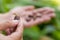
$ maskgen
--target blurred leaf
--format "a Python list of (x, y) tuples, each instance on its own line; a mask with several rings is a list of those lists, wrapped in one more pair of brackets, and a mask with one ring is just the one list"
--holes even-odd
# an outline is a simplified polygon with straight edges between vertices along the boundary
[(53, 36), (56, 40), (60, 40), (60, 31), (57, 30), (53, 32)]
[[(54, 20), (56, 21), (52, 22), (55, 24), (53, 25), (46, 25), (48, 26), (42, 25), (43, 26), (46, 27), (42, 30), (40, 30), (40, 28), (41, 26), (37, 27), (36, 25), (36, 27), (26, 28), (24, 31), (24, 36), (26, 37), (23, 37), (27, 39), (27, 40), (31, 39), (34, 40), (38, 40), (39, 36), (41, 37), (42, 36), (47, 35), (45, 34), (53, 32), (53, 37), (57, 38), (56, 39), (56, 40), (60, 40), (60, 9), (59, 11), (55, 8), (57, 8), (57, 3), (55, 1), (51, 0), (0, 0), (0, 12), (4, 12), (4, 13), (9, 11), (11, 9), (17, 6), (21, 6), (32, 5), (36, 6), (38, 8), (42, 7), (46, 7), (46, 6), (54, 8), (56, 11), (56, 18)], [(55, 31), (56, 30), (58, 31)], [(25, 39), (24, 38), (24, 40), (25, 40)]]
[(53, 25), (46, 25), (44, 29), (43, 29), (41, 33), (42, 35), (46, 35), (48, 33), (53, 33), (51, 32), (55, 31), (55, 29)]
[(24, 36), (27, 36), (32, 38), (33, 39), (37, 40), (38, 39), (40, 35), (40, 31), (39, 31), (38, 27), (34, 26), (34, 27), (28, 29), (28, 28), (24, 30)]

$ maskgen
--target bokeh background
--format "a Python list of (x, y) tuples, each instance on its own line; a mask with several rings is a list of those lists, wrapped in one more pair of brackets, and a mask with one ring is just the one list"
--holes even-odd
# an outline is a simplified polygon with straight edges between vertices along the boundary
[(4, 13), (7, 12), (11, 9), (17, 6), (22, 6), (33, 5), (37, 8), (47, 7), (51, 7), (55, 9), (55, 11), (56, 17), (53, 19), (48, 23), (43, 23), (30, 28), (25, 28), (24, 31), (24, 36), (23, 34), (24, 38), (23, 36), (24, 40), (60, 40), (60, 0), (0, 0), (0, 13)]

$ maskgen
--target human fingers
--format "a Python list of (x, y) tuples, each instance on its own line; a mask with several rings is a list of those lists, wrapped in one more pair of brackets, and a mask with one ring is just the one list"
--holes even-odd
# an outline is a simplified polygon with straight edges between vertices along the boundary
[(20, 20), (18, 25), (16, 31), (12, 33), (12, 34), (7, 37), (9, 37), (15, 40), (20, 40), (21, 35), (22, 37), (24, 27), (23, 24), (24, 23)]
[(3, 22), (0, 23), (0, 30), (4, 30), (10, 27), (13, 27), (17, 25), (18, 23), (18, 21), (16, 20), (9, 21), (11, 20)]
[(25, 6), (22, 8), (26, 11), (31, 11), (35, 9), (35, 7), (31, 5), (32, 6)]

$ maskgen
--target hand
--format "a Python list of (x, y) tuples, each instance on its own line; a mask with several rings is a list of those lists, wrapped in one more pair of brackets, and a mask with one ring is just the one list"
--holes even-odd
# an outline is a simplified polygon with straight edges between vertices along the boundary
[(21, 17), (19, 16), (25, 15), (24, 12), (35, 10), (33, 9), (36, 7), (32, 6), (27, 6), (21, 7), (23, 6), (19, 6), (17, 7), (16, 7), (10, 10), (9, 13), (10, 14), (11, 14)]
[[(8, 13), (12, 15), (16, 15), (16, 17), (14, 17), (14, 20), (20, 20), (18, 19), (22, 17), (20, 16), (27, 15), (23, 13), (25, 12), (34, 10), (34, 6), (25, 6), (23, 7), (18, 7), (11, 9)], [(16, 27), (11, 27), (13, 28), (9, 28), (5, 30), (6, 34), (9, 35), (14, 31)]]
[(11, 34), (12, 35), (5, 36), (2, 34), (0, 34), (0, 40), (22, 40), (22, 36), (24, 27), (23, 25), (23, 21), (19, 21), (19, 24), (17, 26), (16, 31)]
[[(54, 18), (55, 17), (55, 13), (54, 13), (55, 12), (53, 8), (45, 7), (44, 8), (38, 8), (38, 9), (36, 9), (36, 10), (34, 9), (35, 7), (34, 6), (26, 6), (26, 7), (17, 7), (13, 9), (9, 12), (16, 15), (16, 16), (23, 17), (25, 19), (25, 23), (24, 24), (25, 24), (25, 27), (27, 26), (28, 27), (35, 24), (38, 24), (38, 21), (39, 23), (42, 23), (47, 21), (50, 21), (51, 20), (51, 18)], [(37, 17), (36, 17), (36, 20), (35, 21), (31, 19), (28, 17), (30, 15), (30, 16), (37, 16), (37, 15), (40, 15), (41, 17), (37, 19)], [(27, 22), (26, 19), (30, 20), (30, 22)], [(34, 15), (34, 14), (37, 14), (37, 15)], [(25, 19), (25, 18), (27, 18)], [(28, 26), (28, 25), (30, 25)], [(33, 18), (33, 17), (32, 17)]]
[(14, 19), (14, 15), (12, 15), (7, 13), (5, 14), (0, 14), (0, 30), (4, 30), (11, 27), (15, 27), (18, 23), (18, 21), (14, 20), (12, 19)]
[(39, 8), (35, 10), (34, 10), (31, 12), (32, 11), (24, 13), (27, 15), (25, 16), (24, 17), (25, 21), (24, 25), (25, 23), (25, 27), (30, 27), (34, 25), (40, 24), (44, 22), (48, 22), (52, 19), (50, 18), (54, 18), (56, 16), (55, 13), (54, 9), (53, 8), (45, 7), (43, 8)]
[[(54, 10), (54, 9), (46, 7), (42, 8), (36, 9), (34, 11), (34, 9), (31, 11), (27, 10), (29, 11), (23, 11), (21, 15), (20, 11), (16, 13), (20, 15), (20, 18), (23, 18), (24, 22), (24, 26), (26, 27), (30, 27), (34, 25), (40, 24), (44, 22), (47, 22), (51, 20), (51, 18), (54, 18), (55, 17)], [(7, 34), (11, 34), (13, 32), (14, 28), (10, 28), (12, 29), (8, 29), (7, 32), (6, 30)], [(28, 9), (27, 7), (26, 9)], [(20, 8), (20, 10), (21, 10), (21, 9)], [(15, 10), (15, 12), (16, 12), (16, 11)]]

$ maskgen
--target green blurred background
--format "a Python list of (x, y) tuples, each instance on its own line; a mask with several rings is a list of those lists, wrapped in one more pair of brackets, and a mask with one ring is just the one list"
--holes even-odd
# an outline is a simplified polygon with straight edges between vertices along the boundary
[(30, 28), (25, 28), (24, 31), (24, 36), (23, 34), (24, 38), (23, 36), (24, 40), (60, 40), (60, 0), (0, 0), (0, 13), (4, 13), (9, 11), (11, 9), (17, 6), (22, 6), (33, 5), (37, 8), (47, 7), (51, 7), (55, 9), (56, 17), (57, 18), (52, 19), (49, 23), (45, 23), (38, 25), (35, 26)]

